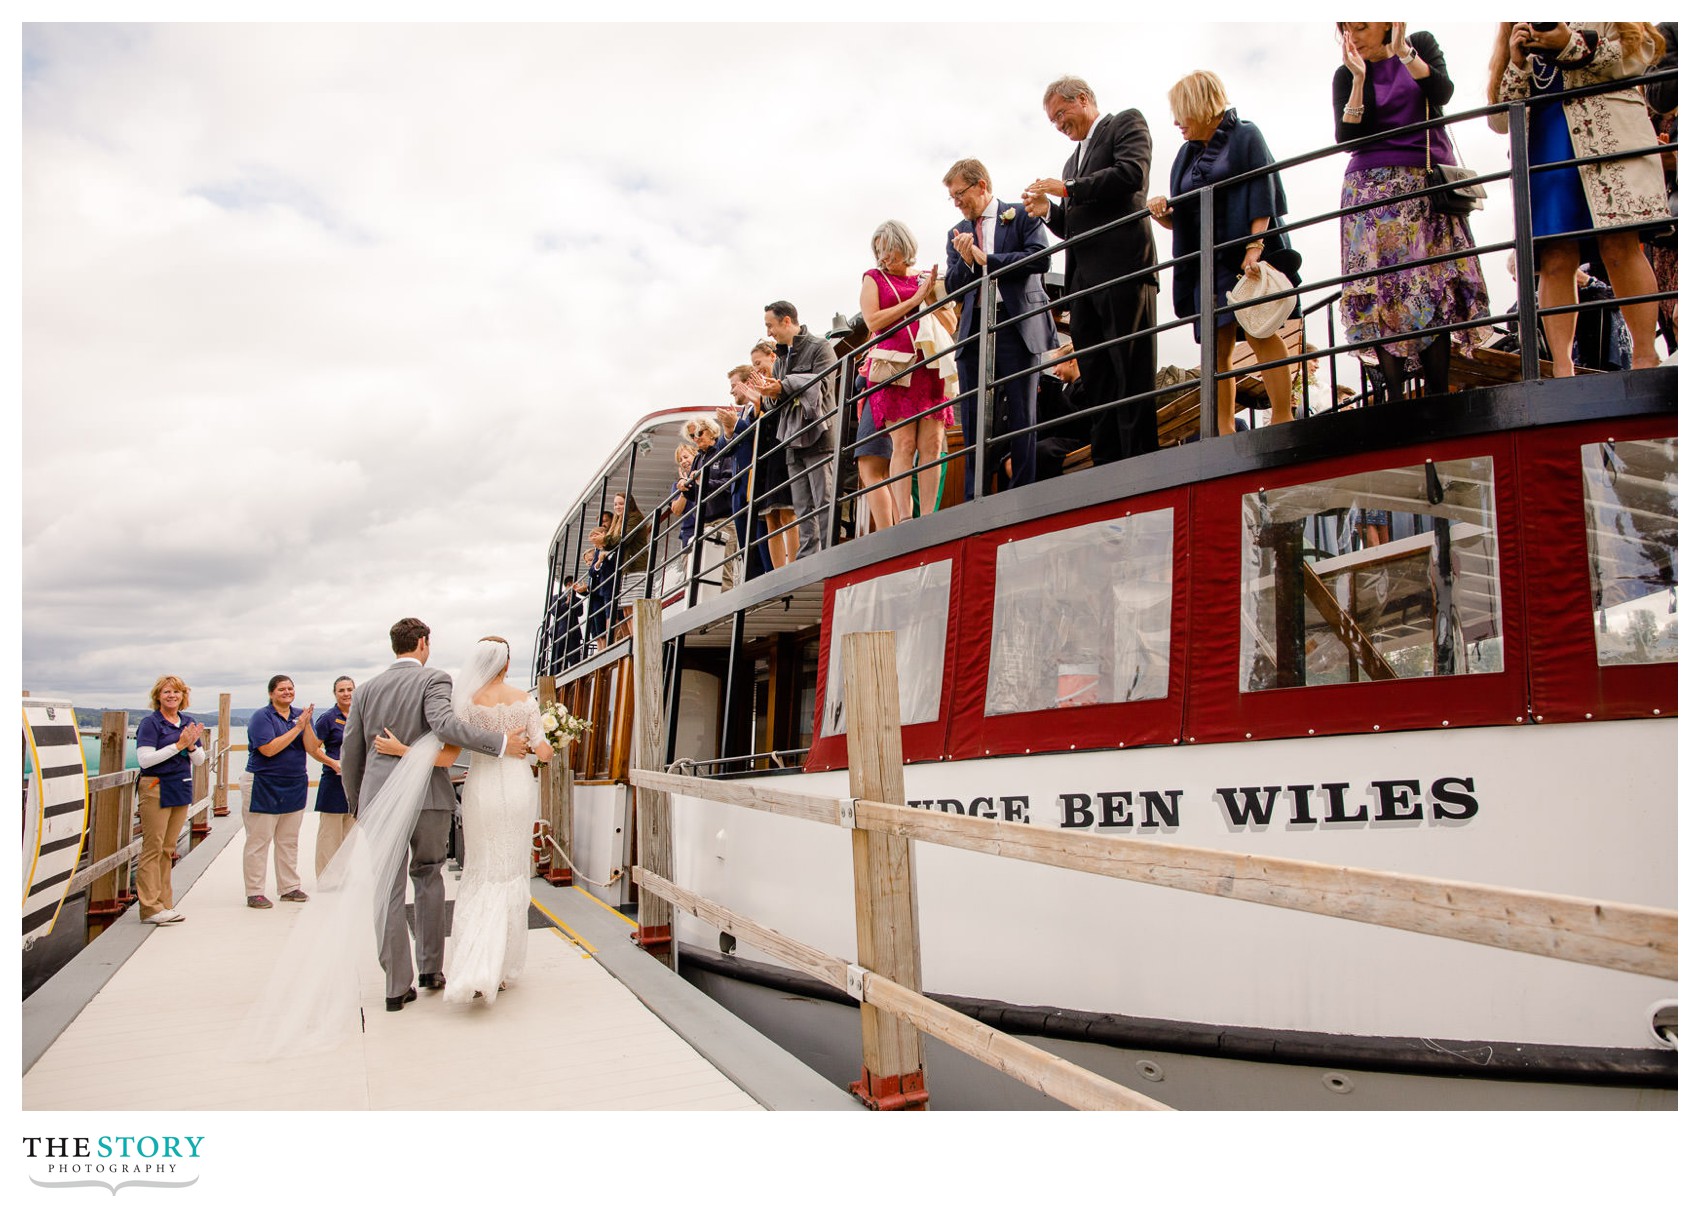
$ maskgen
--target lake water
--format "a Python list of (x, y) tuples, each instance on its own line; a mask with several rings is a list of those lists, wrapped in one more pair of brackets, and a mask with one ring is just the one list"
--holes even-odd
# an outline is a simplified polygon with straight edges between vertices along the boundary
[[(83, 736), (81, 740), (87, 770), (91, 775), (98, 772), (100, 759), (100, 742), (98, 736)], [(135, 739), (131, 737), (126, 739), (124, 768), (134, 768), (138, 767)], [(231, 730), (233, 743), (239, 746), (247, 746), (246, 727), (234, 724)], [(233, 754), (232, 771), (240, 771), (245, 760), (245, 753)], [(204, 743), (210, 744), (217, 727), (210, 727)], [(25, 774), (29, 773), (31, 768), (26, 750), (25, 757)], [(316, 762), (309, 765), (316, 766)]]

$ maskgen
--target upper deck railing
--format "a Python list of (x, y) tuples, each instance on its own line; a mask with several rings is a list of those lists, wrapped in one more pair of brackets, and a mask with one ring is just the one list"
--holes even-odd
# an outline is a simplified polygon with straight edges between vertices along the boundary
[[(1516, 269), (1516, 301), (1509, 311), (1357, 341), (1335, 339), (1333, 308), (1342, 287), (1362, 274), (1313, 278), (1268, 298), (1295, 296), (1301, 348), (1288, 356), (1217, 371), (1218, 311), (1212, 290), (1200, 290), (1198, 397), (1213, 401), (1218, 380), (1327, 358), (1329, 362), (1412, 336), (1514, 325), (1519, 334), (1517, 380), (1539, 378), (1543, 318), (1672, 299), (1675, 292), (1659, 291), (1543, 308), (1538, 303), (1530, 175), (1680, 150), (1675, 142), (1531, 165), (1527, 119), (1531, 109), (1597, 93), (1620, 91), (1629, 85), (1619, 80), (1433, 118), (1318, 149), (1173, 197), (1170, 202), (1199, 203), (1200, 251), (1133, 269), (1113, 280), (1061, 295), (1023, 313), (994, 319), (995, 285), (1009, 275), (1028, 275), (1052, 257), (1127, 224), (1147, 222), (1151, 211), (1144, 207), (994, 271), (984, 266), (974, 280), (899, 321), (905, 326), (977, 293), (978, 331), (958, 334), (955, 347), (917, 358), (914, 367), (927, 367), (971, 347), (981, 387), (926, 409), (921, 418), (978, 401), (1019, 378), (1046, 373), (1079, 356), (1146, 339), (1192, 323), (1193, 315), (1180, 316), (1089, 346), (1040, 358), (1035, 366), (999, 377), (991, 372), (996, 333), (1116, 284), (1152, 282), (1183, 263), (1198, 263), (1201, 283), (1212, 278), (1202, 268), (1254, 239), (1298, 232), (1387, 204), (1379, 199), (1284, 221), (1256, 234), (1218, 240), (1214, 227), (1216, 192), (1392, 139), (1504, 114), (1509, 129), (1509, 165), (1468, 178), (1474, 184), (1509, 182), (1513, 221), (1512, 239), (1473, 246), (1466, 256), (1512, 252)], [(687, 511), (697, 542), (680, 543), (685, 517), (674, 517), (665, 501), (646, 514), (642, 527), (625, 528), (614, 563), (592, 581), (582, 553), (591, 523), (619, 491), (631, 501), (637, 458), (650, 439), (641, 434), (579, 498), (554, 539), (542, 624), (537, 635), (536, 673), (561, 673), (617, 636), (623, 598), (682, 596), (693, 607), (704, 580), (720, 580), (737, 560), (736, 576), (751, 576), (758, 516), (790, 505), (790, 488), (798, 478), (828, 469), (829, 493), (813, 517), (826, 548), (855, 538), (854, 508), (846, 525), (843, 506), (896, 484), (933, 467), (942, 471), (968, 451), (944, 452), (895, 477), (846, 489), (847, 471), (871, 439), (856, 439), (851, 419), (880, 384), (858, 386), (857, 367), (887, 332), (878, 332), (843, 352), (831, 366), (768, 408), (782, 408), (817, 386), (833, 401), (823, 415), (832, 438), (831, 450), (767, 495), (748, 499), (733, 518), (731, 476), (696, 498)], [(1019, 434), (1042, 435), (1113, 410), (1155, 406), (1177, 389), (1162, 385), (1010, 431), (989, 432), (991, 411), (981, 408), (972, 451), (978, 476), (986, 475), (989, 442), (1001, 446)], [(765, 426), (753, 425), (698, 462), (692, 473), (701, 484), (704, 470), (723, 460), (759, 462)], [(736, 555), (705, 551), (704, 530), (723, 522), (737, 525), (746, 538)], [(1458, 250), (1377, 269), (1371, 277), (1460, 259)], [(1294, 417), (1304, 419), (1336, 408), (1333, 395), (1316, 408), (1306, 380)], [(1327, 316), (1328, 344), (1309, 345), (1309, 320), (1320, 311)], [(1199, 438), (1217, 437), (1215, 409), (1198, 408)], [(1675, 69), (1639, 76), (1634, 86), (1676, 80)], [(1543, 237), (1576, 240), (1614, 229), (1601, 227)], [(799, 529), (809, 518), (797, 517), (768, 534)], [(1451, 186), (1430, 186), (1405, 197), (1433, 195)], [(957, 508), (984, 506), (982, 496)]]

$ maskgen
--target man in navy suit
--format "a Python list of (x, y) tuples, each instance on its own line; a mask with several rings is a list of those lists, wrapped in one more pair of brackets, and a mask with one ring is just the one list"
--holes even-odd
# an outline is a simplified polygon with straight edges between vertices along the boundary
[[(1155, 273), (1120, 283), (1114, 280), (1157, 262), (1149, 219), (1143, 216), (1066, 248), (1065, 295), (1085, 292), (1068, 302), (1071, 334), (1081, 357), (1077, 406), (1084, 409), (1145, 393), (1146, 399), (1112, 408), (1093, 415), (1092, 457), (1095, 466), (1158, 448), (1155, 398), (1157, 351), (1155, 332), (1157, 283)], [(1042, 178), (1029, 185), (1023, 195), (1026, 210), (1066, 240), (1145, 209), (1151, 157), (1151, 139), (1147, 123), (1137, 109), (1101, 114), (1094, 94), (1083, 79), (1067, 75), (1047, 86), (1042, 103), (1047, 117), (1058, 130), (1078, 145), (1068, 159), (1061, 178)], [(1135, 333), (1141, 334), (1102, 350), (1091, 349), (1100, 343)]]
[[(948, 235), (945, 286), (952, 292), (990, 273), (1022, 261), (1021, 268), (998, 278), (993, 323), (1025, 317), (995, 331), (991, 376), (995, 380), (1033, 367), (1054, 344), (1055, 332), (1041, 278), (1050, 265), (1047, 243), (1042, 224), (1019, 207), (994, 199), (986, 167), (977, 159), (963, 159), (952, 165), (943, 181), (964, 219)], [(978, 420), (980, 292), (977, 288), (964, 295), (956, 363), (963, 393), (956, 403), (966, 448), (965, 499), (974, 498), (977, 484), (974, 450)], [(1029, 374), (997, 387), (986, 437), (1033, 425), (1038, 376)], [(1008, 446), (1012, 465), (1011, 488), (1030, 483), (1036, 479), (1037, 436), (1030, 431), (998, 445), (998, 454), (989, 442), (986, 473), (1002, 461), (1002, 448)]]

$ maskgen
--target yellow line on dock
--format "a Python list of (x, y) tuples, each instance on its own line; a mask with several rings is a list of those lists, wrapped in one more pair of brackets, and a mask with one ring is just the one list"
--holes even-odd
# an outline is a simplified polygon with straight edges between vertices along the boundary
[(588, 955), (595, 955), (598, 949), (580, 936), (536, 900), (532, 899), (530, 903), (536, 910), (551, 921), (557, 931), (563, 934), (578, 946)]
[(593, 902), (597, 906), (606, 910), (635, 929), (640, 928), (638, 923), (575, 884), (574, 888)]

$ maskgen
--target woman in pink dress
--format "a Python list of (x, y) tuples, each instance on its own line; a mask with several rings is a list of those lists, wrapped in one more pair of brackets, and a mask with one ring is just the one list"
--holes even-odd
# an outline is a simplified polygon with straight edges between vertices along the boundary
[[(892, 219), (878, 226), (870, 240), (877, 266), (863, 275), (860, 300), (861, 313), (871, 332), (880, 334), (873, 356), (877, 364), (880, 350), (913, 353), (917, 323), (903, 320), (926, 307), (938, 274), (936, 265), (920, 278), (912, 272), (918, 245), (908, 227)], [(916, 419), (917, 414), (945, 401), (944, 381), (932, 366), (910, 369), (906, 374), (888, 380), (864, 400), (878, 426), (889, 431), (892, 441), (890, 471), (893, 478), (908, 477), (917, 462), (924, 464), (937, 460), (942, 449), (945, 422), (941, 411)], [(920, 513), (932, 512), (937, 498), (939, 468), (933, 465), (919, 473)], [(904, 478), (893, 485), (898, 503), (898, 521), (911, 516), (909, 480)]]

